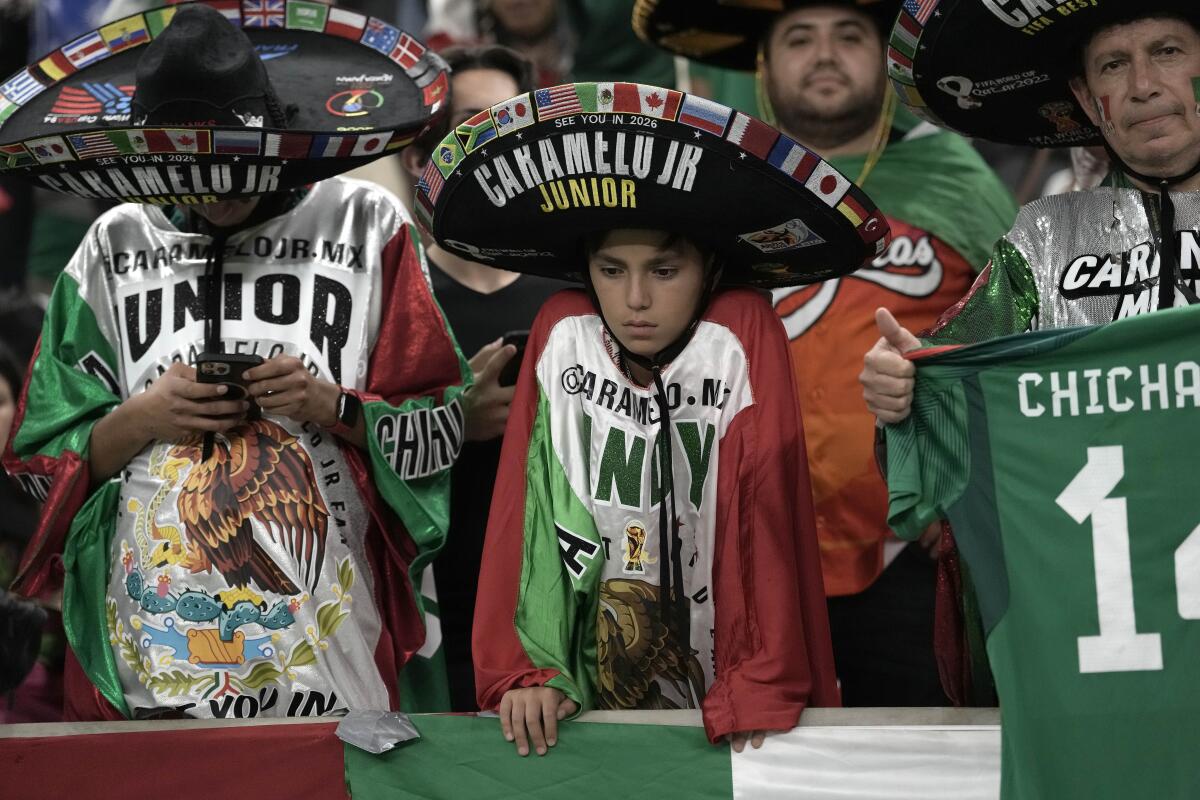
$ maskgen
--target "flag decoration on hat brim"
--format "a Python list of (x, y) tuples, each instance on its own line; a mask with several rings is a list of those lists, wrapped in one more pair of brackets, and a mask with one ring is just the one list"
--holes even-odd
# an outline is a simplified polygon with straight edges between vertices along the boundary
[[(422, 90), (414, 97), (409, 89), (387, 102), (386, 114), (370, 129), (344, 133), (336, 128), (336, 120), (323, 121), (326, 97), (302, 103), (303, 135), (251, 128), (192, 127), (179, 129), (118, 127), (130, 125), (131, 81), (126, 80), (138, 58), (138, 50), (163, 33), (185, 2), (129, 15), (82, 34), (10, 76), (0, 76), (0, 171), (21, 170), (20, 176), (45, 177), (50, 188), (88, 197), (99, 195), (126, 200), (161, 202), (168, 194), (211, 193), (214, 188), (207, 180), (209, 164), (229, 164), (235, 172), (215, 191), (235, 198), (268, 190), (267, 173), (246, 172), (263, 161), (284, 167), (277, 187), (300, 185), (344, 172), (353, 166), (334, 162), (370, 160), (407, 146), (443, 107), (450, 88), (444, 64), (418, 40), (381, 20), (314, 0), (198, 0), (245, 30), (265, 61), (264, 48), (283, 57), (303, 47), (324, 46), (348, 57), (337, 62), (339, 74), (374, 76), (382, 72)], [(137, 155), (188, 154), (186, 164), (139, 160)], [(132, 169), (158, 171), (164, 180), (131, 180)], [(166, 169), (178, 170), (179, 183), (165, 181)], [(480, 142), (497, 133), (480, 129)], [(331, 37), (322, 44), (308, 36)]]
[(687, 95), (684, 99), (678, 115), (678, 121), (682, 123), (717, 136), (723, 135), (730, 118), (733, 114), (733, 109), (707, 99), (693, 95)]
[(368, 21), (361, 38), (360, 42), (390, 57), (392, 52), (400, 37), (401, 31), (388, 23), (372, 16)]
[(273, 28), (285, 28), (286, 17), (284, 0), (243, 0), (241, 12), (244, 27)]
[(941, 0), (904, 0), (903, 6), (904, 10), (914, 18), (919, 25), (924, 26), (935, 11)]
[(584, 109), (575, 86), (571, 84), (557, 86), (539, 89), (534, 92), (534, 99), (539, 120), (546, 120), (577, 113), (582, 113)]
[(262, 132), (247, 129), (246, 131), (215, 131), (213, 139), (213, 151), (218, 154), (227, 153), (250, 155), (257, 155), (261, 152), (262, 140)]
[(35, 162), (35, 160), (23, 143), (14, 143), (16, 144), (0, 145), (0, 161), (6, 169), (13, 169), (26, 166)]
[(737, 112), (727, 134), (726, 139), (759, 158), (765, 160), (779, 138), (780, 134), (776, 129), (757, 119), (741, 112)]
[(198, 0), (202, 3), (211, 7), (223, 15), (235, 25), (241, 25), (241, 4), (240, 0)]
[(523, 94), (491, 107), (492, 117), (495, 121), (496, 131), (499, 136), (504, 136), (533, 124), (535, 120), (532, 101), (529, 94)]
[(485, 109), (457, 126), (456, 132), (462, 144), (464, 151), (468, 154), (495, 138), (497, 134), (490, 110)]
[(309, 0), (289, 0), (287, 4), (286, 21), (286, 28), (320, 32), (324, 31), (330, 6), (321, 2), (313, 2)]
[(805, 183), (821, 161), (818, 156), (787, 137), (780, 135), (777, 141), (766, 158), (767, 162), (801, 183)]
[(330, 8), (325, 30), (326, 33), (357, 41), (361, 38), (367, 22), (367, 16), (344, 8), (335, 6)]
[(889, 75), (894, 79), (911, 85), (914, 80), (912, 59), (902, 53), (892, 46), (889, 46), (887, 50)]
[(72, 74), (76, 71), (74, 66), (61, 51), (57, 50), (38, 62), (37, 67), (52, 81), (57, 82)]
[(433, 203), (436, 203), (439, 196), (444, 185), (444, 178), (432, 160), (426, 166), (422, 174), (418, 184), (418, 189), (423, 189)]
[(0, 85), (0, 94), (17, 105), (22, 105), (28, 102), (42, 92), (46, 87), (33, 76), (28, 69), (23, 69)]
[[(437, 147), (418, 184), (414, 207), (437, 239), (478, 260), (502, 257), (514, 271), (578, 280), (570, 267), (579, 242), (572, 238), (598, 226), (620, 225), (621, 214), (638, 214), (638, 224), (688, 228), (695, 216), (694, 235), (724, 253), (734, 272), (730, 282), (772, 287), (832, 278), (860, 268), (876, 257), (888, 230), (887, 221), (865, 194), (851, 194), (852, 182), (821, 157), (759, 120), (710, 100), (658, 87), (620, 81), (545, 87), (507, 100), (457, 126)], [(802, 247), (763, 247), (770, 233), (803, 223), (810, 226)], [(729, 212), (718, 217), (690, 212), (717, 197), (729, 204)], [(546, 232), (543, 245), (530, 247), (527, 236), (533, 230)], [(648, 108), (663, 116), (651, 121)], [(535, 119), (528, 118), (531, 100)]]

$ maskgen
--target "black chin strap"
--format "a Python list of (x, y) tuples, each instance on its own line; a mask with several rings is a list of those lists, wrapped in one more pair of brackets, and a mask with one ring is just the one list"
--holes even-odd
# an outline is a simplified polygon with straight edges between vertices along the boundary
[(1173, 308), (1177, 286), (1192, 304), (1199, 299), (1191, 289), (1183, 284), (1178, 268), (1179, 260), (1179, 239), (1176, 233), (1176, 210), (1170, 194), (1170, 188), (1200, 174), (1200, 161), (1186, 173), (1171, 177), (1148, 176), (1134, 171), (1123, 162), (1106, 142), (1105, 147), (1111, 161), (1128, 175), (1145, 184), (1158, 187), (1160, 216), (1159, 235), (1159, 252), (1160, 260), (1158, 309)]
[[(673, 442), (668, 393), (661, 377), (662, 370), (676, 358), (690, 342), (714, 294), (721, 271), (710, 264), (700, 298), (692, 321), (678, 339), (651, 357), (642, 356), (630, 351), (614, 333), (605, 318), (587, 270), (583, 271), (585, 288), (598, 312), (606, 332), (617, 348), (623, 371), (627, 361), (651, 372), (659, 411), (660, 434), (657, 440), (660, 494), (658, 531), (660, 619), (674, 641), (685, 647), (691, 647), (689, 614), (684, 590), (682, 559), (682, 542), (676, 510), (673, 468)], [(699, 698), (691, 697), (692, 707), (699, 707)]]
[[(214, 227), (205, 266), (205, 298), (204, 353), (223, 353), (221, 333), (224, 252), (228, 234), (224, 229)], [(202, 448), (202, 461), (207, 461), (212, 455), (215, 442), (215, 433), (205, 432)]]

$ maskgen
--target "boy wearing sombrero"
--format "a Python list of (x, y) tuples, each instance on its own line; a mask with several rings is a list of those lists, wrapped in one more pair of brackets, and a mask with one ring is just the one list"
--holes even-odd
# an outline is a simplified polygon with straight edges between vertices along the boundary
[(934, 651), (934, 602), (937, 567), (925, 553), (936, 554), (939, 525), (911, 546), (897, 540), (886, 527), (887, 491), (874, 462), (869, 413), (860, 402), (859, 363), (844, 357), (844, 350), (866, 350), (876, 339), (873, 310), (884, 304), (910, 329), (923, 330), (969, 288), (995, 240), (1010, 226), (1017, 210), (1008, 191), (966, 139), (923, 122), (899, 104), (887, 78), (888, 36), (902, 5), (898, 0), (780, 0), (766, 3), (707, 0), (637, 0), (632, 23), (641, 37), (667, 50), (707, 64), (754, 72), (760, 116), (825, 157), (870, 194), (887, 216), (893, 232), (892, 244), (871, 265), (839, 280), (775, 290), (773, 299), (790, 341), (797, 388), (804, 407), (818, 533), (836, 662), (844, 703), (854, 706), (931, 706), (973, 701), (951, 684), (944, 692)]
[(471, 119), (440, 144), (416, 200), (441, 246), (473, 259), (584, 284), (584, 290), (565, 291), (547, 301), (533, 327), (509, 417), (479, 583), (473, 643), (480, 708), (499, 710), (505, 735), (525, 754), (554, 745), (558, 721), (579, 708), (702, 709), (708, 738), (760, 745), (767, 731), (791, 729), (805, 706), (837, 704), (799, 414), (781, 325), (763, 295), (733, 286), (771, 287), (835, 276), (855, 269), (886, 245), (886, 224), (869, 199), (820, 157), (770, 128), (754, 148), (740, 146), (732, 109), (654, 86), (616, 82), (549, 87), (502, 102)]
[[(467, 372), (430, 292), (412, 225), (395, 197), (335, 175), (412, 139), (439, 111), (446, 73), (416, 42), (381, 20), (310, 4), (287, 5), (279, 22), (194, 4), (139, 13), (69, 43), (3, 84), (5, 167), (61, 191), (143, 201), (118, 205), (98, 219), (55, 287), (5, 466), (46, 500), (45, 513), (15, 585), (27, 595), (45, 592), (65, 564), (64, 619), (71, 648), (66, 689), (69, 718), (306, 716), (398, 706), (397, 674), (421, 649), (425, 633), (415, 579), (446, 531), (446, 473), (462, 441), (461, 393)], [(121, 96), (89, 115), (80, 94), (108, 98), (110, 85)]]

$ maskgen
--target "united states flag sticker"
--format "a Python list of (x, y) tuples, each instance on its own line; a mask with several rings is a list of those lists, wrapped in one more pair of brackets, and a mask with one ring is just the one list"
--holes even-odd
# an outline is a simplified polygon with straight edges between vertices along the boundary
[(765, 160), (780, 136), (779, 132), (771, 126), (743, 113), (737, 112), (726, 139), (759, 158)]
[(831, 208), (836, 208), (850, 187), (850, 181), (839, 173), (835, 168), (823, 160), (813, 171), (805, 185), (810, 191)]
[(367, 21), (366, 16), (338, 7), (331, 7), (326, 25), (325, 32), (331, 34), (358, 41), (362, 35)]
[(553, 87), (540, 89), (535, 92), (534, 97), (539, 119), (546, 120), (571, 114), (582, 113), (584, 109), (581, 104), (574, 85), (561, 85)]
[(733, 113), (732, 109), (701, 97), (689, 95), (684, 98), (679, 114), (678, 121), (689, 126), (720, 136), (724, 133), (730, 117)]
[(79, 159), (86, 159), (121, 155), (121, 151), (113, 142), (107, 132), (98, 132), (67, 136)]
[(109, 49), (97, 30), (77, 39), (69, 44), (62, 47), (61, 51), (76, 69), (79, 69), (107, 57), (110, 53)]
[(444, 185), (444, 178), (436, 167), (435, 163), (431, 160), (427, 165), (420, 179), (418, 188), (423, 189), (428, 196), (430, 201), (436, 204)]
[(358, 157), (375, 155), (383, 152), (386, 145), (393, 135), (391, 131), (359, 135), (356, 140), (352, 149), (350, 155), (354, 157)]

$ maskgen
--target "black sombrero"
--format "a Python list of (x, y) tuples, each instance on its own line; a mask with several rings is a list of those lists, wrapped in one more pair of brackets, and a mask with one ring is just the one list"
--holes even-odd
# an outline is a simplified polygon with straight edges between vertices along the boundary
[(444, 62), (409, 35), (381, 20), (309, 0), (213, 0), (154, 9), (113, 22), (70, 42), (0, 83), (0, 171), (7, 175), (28, 176), (50, 189), (84, 196), (159, 203), (209, 202), (294, 187), (339, 174), (407, 145), (443, 112), (448, 83)]
[(633, 83), (581, 83), (546, 88), (512, 98), (465, 121), (436, 147), (416, 191), (418, 214), (441, 245), (463, 257), (515, 271), (580, 281), (584, 236), (618, 228), (660, 229), (684, 234), (724, 256), (723, 282), (769, 287), (819, 281), (853, 272), (876, 257), (886, 245), (888, 224), (870, 199), (822, 158), (760, 121), (715, 102), (675, 91)]
[(682, 56), (716, 66), (742, 70), (755, 70), (760, 40), (774, 20), (783, 12), (811, 5), (844, 5), (853, 7), (875, 18), (885, 39), (900, 6), (900, 0), (637, 0), (633, 14), (633, 30), (645, 41)]
[[(1034, 4), (1005, 0), (986, 3), (976, 0), (907, 0), (892, 32), (888, 55), (889, 74), (900, 99), (922, 118), (964, 134), (1003, 143), (1040, 147), (1057, 147), (1102, 144), (1102, 135), (1079, 107), (1069, 87), (1069, 80), (1077, 70), (1075, 60), (1084, 37), (1101, 27), (1158, 11), (1178, 13), (1200, 21), (1200, 3), (1194, 0), (1089, 0), (1085, 3), (1064, 2)], [(1054, 8), (1038, 15), (1028, 12), (1027, 6)]]

